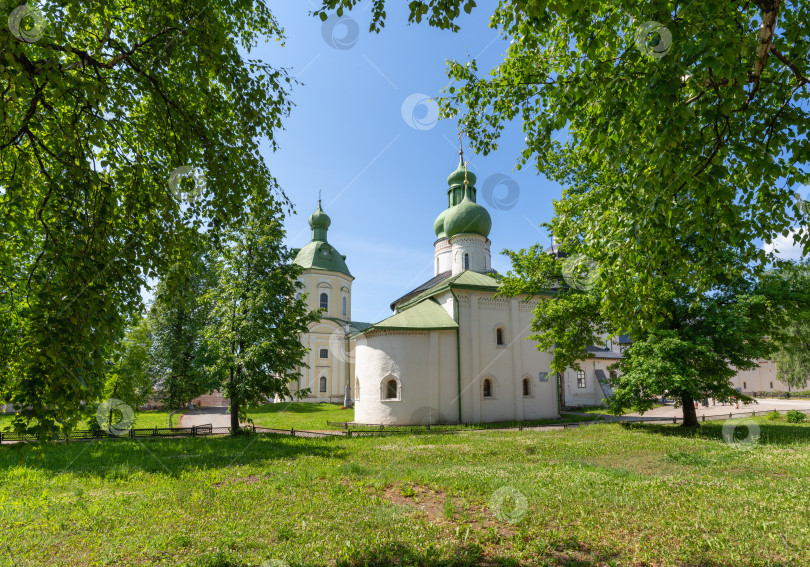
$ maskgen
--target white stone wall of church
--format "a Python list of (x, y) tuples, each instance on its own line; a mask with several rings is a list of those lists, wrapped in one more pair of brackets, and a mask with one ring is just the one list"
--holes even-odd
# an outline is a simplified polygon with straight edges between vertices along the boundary
[[(526, 340), (531, 333), (532, 305), (522, 304), (519, 299), (493, 298), (491, 293), (459, 294), (462, 371), (462, 420), (473, 422), (483, 422), (552, 418), (559, 417), (555, 382), (550, 372), (550, 353), (537, 350), (535, 341)], [(491, 379), (493, 386), (492, 397), (484, 397), (484, 379)], [(497, 345), (497, 328), (503, 329), (505, 346)], [(529, 379), (530, 391), (528, 396), (523, 395), (522, 384), (524, 377)], [(549, 373), (547, 381), (540, 381), (539, 372)]]
[[(342, 403), (345, 393), (345, 385), (351, 382), (349, 378), (353, 373), (353, 360), (346, 352), (346, 344), (344, 338), (344, 328), (337, 322), (325, 319), (310, 325), (310, 332), (302, 336), (302, 341), (310, 350), (306, 357), (306, 362), (310, 368), (302, 367), (301, 372), (300, 389), (310, 388), (310, 394), (302, 401)], [(327, 392), (320, 392), (320, 377), (326, 378)], [(323, 347), (328, 350), (328, 357), (324, 359), (320, 358), (320, 351)]]
[[(460, 273), (466, 269), (483, 273), (491, 268), (491, 264), (490, 241), (483, 236), (471, 234), (462, 234), (451, 237), (450, 241), (452, 248), (451, 254), (452, 272), (454, 275)], [(464, 259), (466, 253), (469, 258), (469, 268), (465, 268)]]
[(577, 371), (573, 369), (566, 370), (563, 377), (563, 403), (566, 407), (603, 406), (604, 393), (598, 381), (596, 374), (597, 369), (604, 371), (605, 375), (609, 375), (608, 367), (618, 361), (614, 359), (594, 359), (579, 360), (580, 366), (585, 373), (585, 388), (578, 388)]
[(434, 245), (434, 276), (447, 271), (451, 270), (451, 264), (452, 254), (451, 256), (452, 247), (447, 239), (437, 241)]
[[(314, 310), (320, 308), (320, 293), (327, 293), (329, 300), (325, 316), (351, 320), (351, 289), (352, 281), (349, 277), (342, 274), (320, 270), (307, 270), (300, 278), (305, 287), (300, 291), (307, 294), (307, 302), (309, 309)], [(342, 300), (345, 296), (347, 300), (347, 311), (345, 316), (342, 311)]]
[[(365, 337), (365, 342), (356, 345), (356, 361), (355, 380), (360, 392), (355, 389), (355, 421), (359, 423), (376, 424), (407, 424), (423, 422), (428, 419), (434, 423), (440, 421), (457, 422), (455, 331), (395, 332), (372, 332)], [(384, 384), (389, 379), (396, 379), (398, 383), (398, 398), (393, 400), (384, 399)]]
[(766, 360), (762, 360), (756, 369), (739, 371), (731, 380), (733, 387), (741, 389), (743, 393), (760, 392), (787, 392), (789, 390), (787, 385), (777, 380), (777, 373), (776, 364), (772, 361)]

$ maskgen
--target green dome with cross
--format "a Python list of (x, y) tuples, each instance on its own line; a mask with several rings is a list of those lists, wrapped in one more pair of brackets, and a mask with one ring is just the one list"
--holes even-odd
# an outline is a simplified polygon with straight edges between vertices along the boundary
[(485, 208), (476, 203), (475, 175), (467, 169), (466, 164), (463, 160), (463, 155), (460, 151), (460, 160), (457, 169), (450, 174), (447, 179), (448, 187), (448, 208), (441, 212), (434, 223), (434, 231), (438, 240), (449, 238), (458, 234), (477, 234), (488, 238), (492, 224), (491, 216)]
[(309, 217), (309, 224), (312, 230), (312, 241), (302, 248), (291, 250), (295, 256), (293, 262), (301, 266), (305, 269), (317, 269), (341, 273), (349, 277), (353, 278), (345, 262), (346, 256), (340, 254), (327, 240), (327, 231), (331, 224), (331, 219), (323, 210), (319, 201), (318, 209)]

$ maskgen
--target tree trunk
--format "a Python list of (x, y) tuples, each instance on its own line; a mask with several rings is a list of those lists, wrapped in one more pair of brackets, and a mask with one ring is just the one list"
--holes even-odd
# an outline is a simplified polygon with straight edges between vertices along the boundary
[(231, 397), (230, 398), (231, 435), (235, 435), (239, 433), (240, 429), (239, 416), (239, 401), (236, 395), (236, 389), (234, 383), (235, 375), (234, 368), (231, 366), (230, 371)]
[(682, 394), (681, 399), (683, 410), (683, 422), (682, 426), (687, 427), (699, 426), (697, 418), (695, 406), (695, 402), (689, 394)]
[(239, 401), (232, 397), (230, 402), (231, 418), (231, 434), (234, 435), (240, 432), (239, 412)]

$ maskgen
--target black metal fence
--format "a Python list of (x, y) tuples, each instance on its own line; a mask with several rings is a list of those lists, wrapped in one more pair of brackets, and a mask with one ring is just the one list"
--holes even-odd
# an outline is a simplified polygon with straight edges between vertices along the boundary
[(220, 435), (230, 435), (230, 428), (216, 428), (209, 425), (200, 425), (191, 427), (153, 428), (133, 428), (119, 432), (109, 432), (102, 430), (75, 430), (66, 434), (62, 433), (46, 437), (41, 434), (20, 433), (12, 432), (0, 432), (0, 443), (7, 442), (17, 442), (55, 440), (60, 441), (71, 440), (112, 439), (151, 438), (158, 438), (162, 437), (169, 438)]

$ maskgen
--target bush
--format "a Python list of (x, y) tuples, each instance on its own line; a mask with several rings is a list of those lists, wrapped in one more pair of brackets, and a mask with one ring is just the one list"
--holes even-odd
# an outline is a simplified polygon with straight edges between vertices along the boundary
[(767, 413), (766, 416), (768, 420), (775, 420), (780, 419), (781, 415), (778, 411), (774, 410)]
[(791, 410), (786, 413), (786, 418), (788, 422), (792, 423), (796, 423), (803, 422), (806, 418), (805, 414), (795, 410)]

